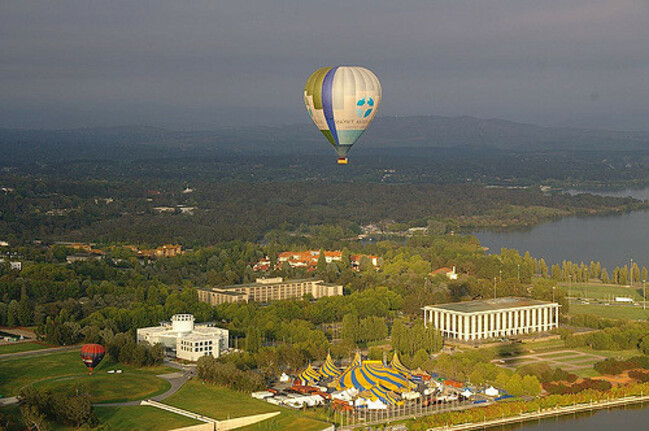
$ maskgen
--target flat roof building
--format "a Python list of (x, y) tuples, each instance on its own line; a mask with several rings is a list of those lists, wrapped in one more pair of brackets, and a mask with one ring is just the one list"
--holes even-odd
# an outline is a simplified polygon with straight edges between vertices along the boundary
[(209, 289), (198, 289), (199, 300), (213, 305), (236, 302), (266, 302), (290, 299), (301, 299), (307, 294), (315, 298), (344, 295), (342, 285), (326, 283), (322, 280), (312, 279), (284, 280), (280, 277), (274, 278), (258, 278), (255, 283), (244, 284), (220, 287), (216, 287)]
[(229, 348), (229, 330), (218, 328), (212, 323), (195, 324), (193, 314), (177, 314), (172, 316), (171, 322), (163, 322), (160, 326), (140, 328), (137, 329), (137, 343), (147, 342), (151, 344), (162, 343), (166, 352), (174, 354), (177, 358), (196, 362), (200, 357), (209, 355), (216, 358)]
[(504, 297), (494, 299), (478, 300), (427, 306), (423, 307), (425, 325), (438, 329), (444, 337), (466, 341), (485, 339), (490, 339), (540, 332), (546, 332), (558, 327), (559, 323), (559, 304), (552, 302), (516, 297)]

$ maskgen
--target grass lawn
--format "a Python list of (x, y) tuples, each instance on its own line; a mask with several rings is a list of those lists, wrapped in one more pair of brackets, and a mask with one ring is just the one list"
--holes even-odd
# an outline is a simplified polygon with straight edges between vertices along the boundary
[(195, 380), (189, 380), (176, 394), (165, 400), (165, 403), (219, 420), (277, 411), (282, 412), (279, 416), (242, 429), (243, 430), (286, 430), (317, 431), (325, 428), (330, 425), (307, 417), (299, 411), (276, 406), (252, 398), (249, 393), (239, 392)]
[(15, 353), (45, 349), (50, 347), (48, 346), (33, 342), (26, 342), (24, 343), (15, 343), (3, 345), (0, 345), (0, 355), (4, 354)]
[[(43, 385), (54, 385), (51, 387), (61, 387), (66, 384), (71, 384), (85, 380), (90, 382), (91, 392), (96, 394), (101, 401), (114, 400), (110, 396), (118, 397), (116, 401), (123, 399), (132, 399), (149, 389), (156, 394), (169, 384), (153, 375), (176, 371), (167, 367), (154, 367), (137, 369), (117, 363), (107, 358), (99, 365), (92, 376), (88, 375), (77, 351), (65, 352), (39, 355), (35, 356), (0, 359), (0, 394), (7, 396), (17, 395), (21, 388), (28, 385), (43, 381)], [(108, 370), (117, 368), (124, 369), (124, 374), (118, 375), (105, 373)], [(71, 379), (55, 382), (54, 379), (69, 377)]]
[(573, 283), (571, 287), (566, 283), (562, 283), (561, 287), (573, 297), (583, 298), (604, 299), (610, 299), (616, 297), (629, 297), (637, 301), (642, 301), (642, 285), (630, 287), (608, 284), (584, 283)]
[(523, 343), (526, 350), (534, 350), (535, 353), (539, 353), (548, 350), (561, 349), (565, 348), (565, 341), (560, 339), (554, 339), (552, 340), (545, 340), (537, 342)]
[(600, 375), (597, 371), (592, 368), (588, 368), (586, 369), (578, 370), (574, 371), (570, 371), (570, 373), (572, 373), (576, 375), (581, 378), (590, 378), (595, 377)]
[(581, 352), (593, 354), (601, 356), (608, 358), (623, 359), (627, 359), (632, 357), (642, 355), (637, 349), (619, 350), (594, 350), (587, 347), (582, 347), (573, 349)]
[(152, 397), (159, 394), (163, 393), (170, 388), (170, 384), (166, 381), (149, 374), (126, 371), (122, 374), (115, 374), (99, 373), (91, 375), (86, 374), (77, 376), (57, 378), (41, 381), (34, 384), (35, 387), (56, 391), (61, 388), (67, 387), (81, 383), (91, 396), (93, 403), (134, 401)]
[(554, 359), (567, 358), (577, 356), (582, 356), (577, 353), (562, 351), (558, 351), (555, 353), (550, 353), (542, 354), (541, 358), (548, 359)]
[[(107, 430), (136, 430), (147, 431), (168, 430), (203, 423), (192, 419), (149, 406), (129, 406), (127, 407), (99, 407), (95, 409), (101, 425)], [(66, 426), (58, 424), (53, 424), (53, 430), (75, 430), (76, 428)]]
[(592, 314), (607, 318), (617, 319), (624, 318), (634, 320), (645, 320), (649, 319), (649, 310), (644, 311), (641, 306), (620, 306), (610, 305), (578, 304), (573, 302), (570, 306), (570, 314)]

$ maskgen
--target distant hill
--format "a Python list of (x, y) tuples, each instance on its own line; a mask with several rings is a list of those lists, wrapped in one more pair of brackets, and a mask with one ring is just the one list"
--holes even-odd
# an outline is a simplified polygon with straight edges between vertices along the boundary
[[(4, 164), (37, 162), (44, 163), (66, 160), (100, 159), (105, 160), (129, 160), (153, 158), (203, 157), (224, 155), (267, 154), (326, 154), (329, 150), (327, 142), (310, 123), (275, 127), (234, 128), (211, 131), (173, 131), (160, 128), (132, 126), (59, 130), (36, 130), (0, 129), (0, 163)], [(406, 117), (378, 117), (358, 143), (358, 148), (369, 154), (397, 148), (414, 151), (439, 148), (469, 151), (494, 149), (519, 152), (574, 151), (603, 151), (607, 152), (649, 150), (649, 132), (631, 132), (562, 128), (551, 128), (496, 119), (482, 119), (471, 117), (410, 116)]]

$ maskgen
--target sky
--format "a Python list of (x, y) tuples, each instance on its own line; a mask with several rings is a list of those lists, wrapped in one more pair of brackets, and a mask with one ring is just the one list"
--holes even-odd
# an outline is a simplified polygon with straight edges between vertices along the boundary
[(649, 131), (649, 0), (406, 0), (288, 1), (266, 0), (44, 1), (0, 1), (0, 127), (23, 128), (59, 128), (124, 125), (148, 125), (179, 129), (205, 129), (252, 124), (288, 124), (309, 121), (301, 97), (305, 80), (317, 67), (343, 64), (362, 65), (372, 69), (382, 82), (383, 98), (380, 115), (431, 115), (499, 118), (544, 125)]

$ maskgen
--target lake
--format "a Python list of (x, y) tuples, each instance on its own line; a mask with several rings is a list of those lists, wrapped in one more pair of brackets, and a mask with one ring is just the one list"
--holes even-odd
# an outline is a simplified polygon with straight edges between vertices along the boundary
[[(615, 215), (587, 217), (570, 217), (542, 224), (527, 230), (493, 231), (479, 231), (473, 233), (480, 241), (483, 246), (489, 247), (490, 252), (498, 253), (502, 247), (516, 249), (523, 253), (528, 250), (535, 258), (544, 258), (549, 265), (560, 262), (565, 259), (578, 263), (582, 261), (599, 260), (611, 274), (613, 267), (628, 264), (631, 258), (640, 265), (649, 266), (649, 210)], [(591, 192), (595, 194), (610, 196), (629, 196), (643, 200), (649, 199), (649, 188), (637, 190), (625, 190), (613, 192)], [(576, 190), (571, 190), (567, 193), (576, 194)]]
[(545, 419), (538, 422), (533, 422), (489, 428), (488, 430), (493, 431), (499, 430), (508, 431), (520, 430), (525, 431), (608, 431), (617, 429), (633, 431), (649, 429), (649, 409), (638, 406), (634, 406), (621, 409), (603, 410), (575, 415), (568, 415)]

